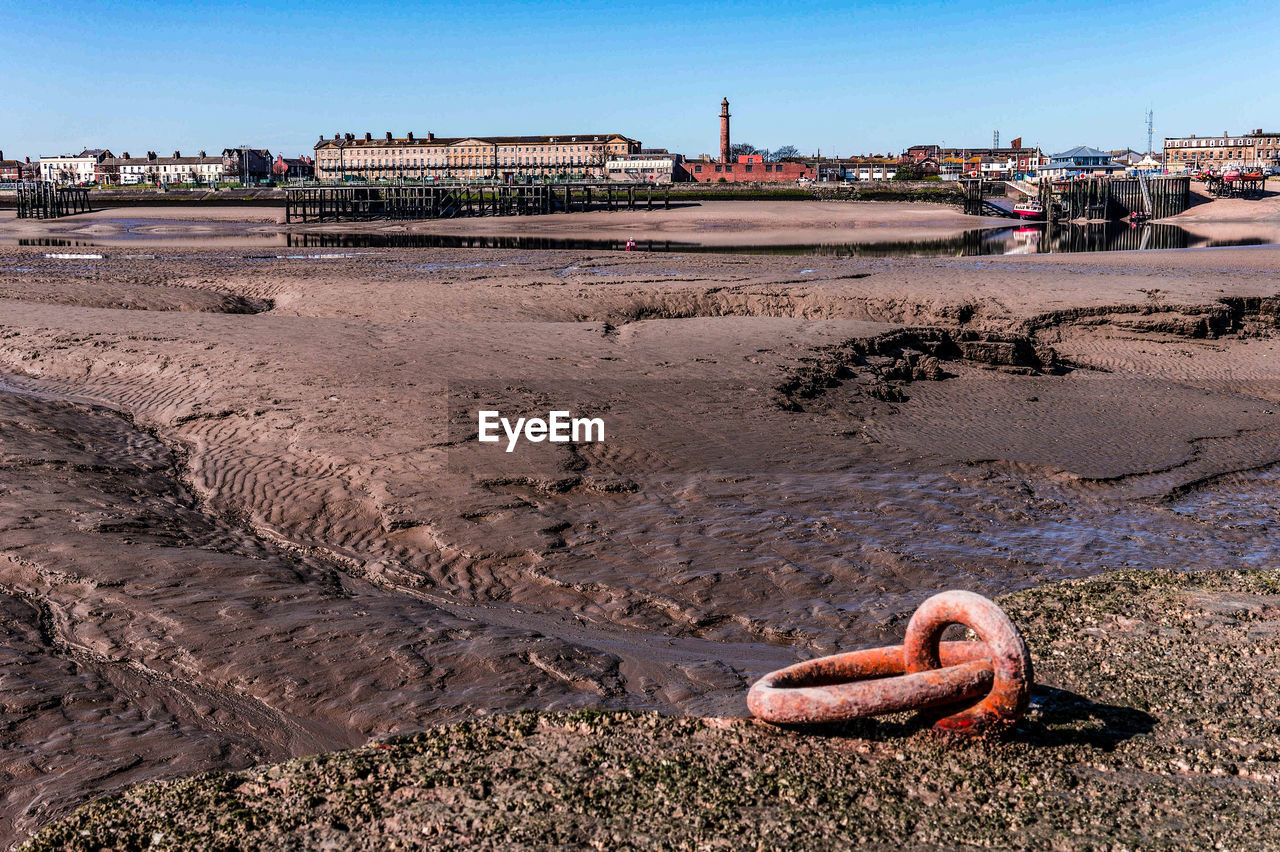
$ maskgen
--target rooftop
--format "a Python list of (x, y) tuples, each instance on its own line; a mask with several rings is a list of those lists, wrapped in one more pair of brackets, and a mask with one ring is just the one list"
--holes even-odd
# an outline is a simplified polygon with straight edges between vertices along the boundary
[(482, 136), (456, 137), (408, 137), (396, 138), (374, 137), (366, 138), (362, 136), (352, 138), (322, 139), (316, 143), (315, 148), (384, 147), (447, 147), (472, 142), (493, 145), (579, 144), (591, 142), (636, 141), (621, 134), (608, 133), (604, 134), (570, 134), (486, 137)]
[(1063, 152), (1051, 155), (1053, 159), (1061, 159), (1085, 157), (1110, 159), (1111, 155), (1108, 152), (1082, 145), (1073, 148)]

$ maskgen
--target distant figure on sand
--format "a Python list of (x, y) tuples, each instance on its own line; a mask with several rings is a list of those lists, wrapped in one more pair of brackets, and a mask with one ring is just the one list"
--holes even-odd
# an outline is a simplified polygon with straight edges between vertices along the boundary
[(635, 242), (633, 238), (628, 238), (625, 245), (625, 251), (632, 251), (635, 246)]

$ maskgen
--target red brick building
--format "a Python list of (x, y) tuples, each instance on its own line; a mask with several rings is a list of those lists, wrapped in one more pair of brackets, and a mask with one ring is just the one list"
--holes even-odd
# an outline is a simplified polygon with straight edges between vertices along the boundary
[(743, 155), (738, 157), (736, 162), (728, 163), (717, 160), (687, 160), (683, 166), (690, 182), (772, 182), (795, 181), (801, 178), (814, 179), (814, 171), (807, 164), (792, 162), (764, 163), (758, 155)]
[(814, 170), (807, 164), (793, 161), (779, 162), (764, 162), (763, 156), (757, 154), (732, 157), (730, 153), (730, 117), (728, 99), (722, 100), (720, 116), (720, 157), (717, 161), (707, 157), (685, 161), (684, 170), (689, 181), (713, 183), (750, 182), (777, 182), (794, 181), (804, 178), (812, 180), (815, 176)]
[(311, 179), (315, 177), (314, 159), (303, 155), (297, 158), (285, 158), (281, 153), (272, 164), (272, 175), (277, 180)]
[(0, 151), (0, 183), (18, 182), (23, 179), (22, 175), (23, 171), (23, 162), (16, 160), (8, 160), (4, 159), (3, 151)]

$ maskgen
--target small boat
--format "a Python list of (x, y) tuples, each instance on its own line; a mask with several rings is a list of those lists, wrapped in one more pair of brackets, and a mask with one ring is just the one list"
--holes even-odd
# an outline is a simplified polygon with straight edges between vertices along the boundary
[(1015, 204), (1012, 211), (1019, 217), (1023, 219), (1044, 219), (1044, 208), (1042, 204), (1037, 201), (1031, 200)]
[(1222, 177), (1224, 181), (1235, 181), (1241, 179), (1241, 171), (1238, 169), (1232, 168), (1223, 173)]

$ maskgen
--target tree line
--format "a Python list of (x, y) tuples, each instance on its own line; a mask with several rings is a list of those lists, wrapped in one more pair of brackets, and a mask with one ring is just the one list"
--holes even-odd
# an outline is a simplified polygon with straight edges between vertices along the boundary
[(791, 158), (796, 158), (801, 156), (799, 149), (792, 145), (785, 145), (773, 150), (759, 148), (749, 143), (741, 142), (730, 145), (730, 155), (735, 158), (741, 155), (762, 155), (764, 160), (768, 162), (776, 162)]

